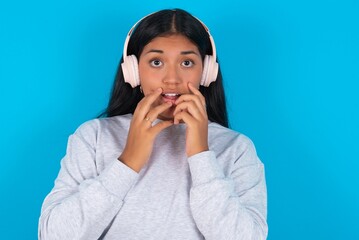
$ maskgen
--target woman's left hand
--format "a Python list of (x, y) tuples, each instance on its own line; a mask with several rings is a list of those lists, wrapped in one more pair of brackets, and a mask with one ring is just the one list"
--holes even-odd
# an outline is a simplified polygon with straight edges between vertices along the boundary
[(177, 105), (174, 112), (174, 124), (178, 124), (181, 120), (182, 121), (187, 124), (186, 135), (186, 151), (188, 158), (198, 153), (208, 150), (208, 116), (207, 116), (205, 99), (201, 92), (197, 89), (190, 83), (187, 84), (191, 94), (185, 94), (181, 96), (176, 100), (175, 104)]

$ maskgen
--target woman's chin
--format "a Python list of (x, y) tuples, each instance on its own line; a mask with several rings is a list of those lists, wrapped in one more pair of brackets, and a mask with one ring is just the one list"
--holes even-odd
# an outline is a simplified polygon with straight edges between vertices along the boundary
[(172, 107), (167, 110), (158, 115), (158, 119), (165, 120), (163, 121), (173, 120), (174, 118), (173, 114), (175, 109), (175, 107)]

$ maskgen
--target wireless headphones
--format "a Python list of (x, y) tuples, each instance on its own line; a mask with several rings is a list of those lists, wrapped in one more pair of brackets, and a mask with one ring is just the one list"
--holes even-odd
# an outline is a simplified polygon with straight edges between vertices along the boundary
[[(125, 41), (123, 53), (123, 62), (121, 65), (122, 70), (125, 82), (129, 83), (133, 88), (140, 85), (140, 79), (139, 74), (138, 61), (135, 55), (127, 55), (127, 50), (129, 41), (133, 31), (138, 24), (144, 19), (155, 13), (152, 13), (142, 18), (138, 21), (133, 26), (128, 33)], [(203, 71), (201, 80), (200, 85), (207, 87), (212, 83), (216, 81), (218, 73), (218, 64), (216, 61), (216, 49), (215, 44), (213, 38), (210, 33), (208, 27), (200, 20), (197, 17), (196, 19), (200, 22), (207, 32), (211, 43), (213, 55), (206, 55), (203, 62)]]

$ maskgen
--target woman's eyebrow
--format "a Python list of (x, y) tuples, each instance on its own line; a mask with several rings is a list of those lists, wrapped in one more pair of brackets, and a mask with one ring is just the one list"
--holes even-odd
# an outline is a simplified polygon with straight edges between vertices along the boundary
[(189, 51), (181, 51), (181, 55), (183, 55), (192, 54), (199, 55), (199, 54), (192, 50), (187, 50)]
[(164, 53), (164, 51), (163, 50), (152, 49), (148, 50), (145, 54), (152, 53)]
[[(192, 54), (199, 55), (198, 53), (192, 50), (188, 50), (186, 51), (181, 51), (180, 53), (181, 55), (185, 55)], [(163, 50), (155, 49), (151, 49), (149, 50), (144, 54), (153, 53), (159, 53), (163, 54), (164, 52)]]

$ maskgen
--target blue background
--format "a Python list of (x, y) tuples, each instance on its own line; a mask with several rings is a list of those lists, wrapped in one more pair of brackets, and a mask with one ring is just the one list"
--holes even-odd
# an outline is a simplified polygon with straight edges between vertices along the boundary
[(178, 7), (186, 9), (206, 23), (215, 39), (225, 82), (231, 127), (249, 136), (256, 145), (259, 156), (265, 164), (268, 188), (268, 206), (269, 239), (359, 239), (358, 225), (359, 213), (359, 183), (358, 179), (359, 165), (359, 105), (358, 93), (359, 87), (359, 1), (342, 0), (312, 1), (306, 0), (286, 1), (282, 0), (266, 1), (243, 0), (239, 1), (126, 1), (36, 1), (0, 1), (0, 58), (1, 150), (0, 185), (1, 189), (0, 208), (1, 239), (37, 239), (37, 224), (43, 199), (51, 189), (58, 172), (60, 160), (65, 152), (68, 136), (82, 123), (97, 116), (106, 106), (127, 31), (141, 17), (158, 9)]

